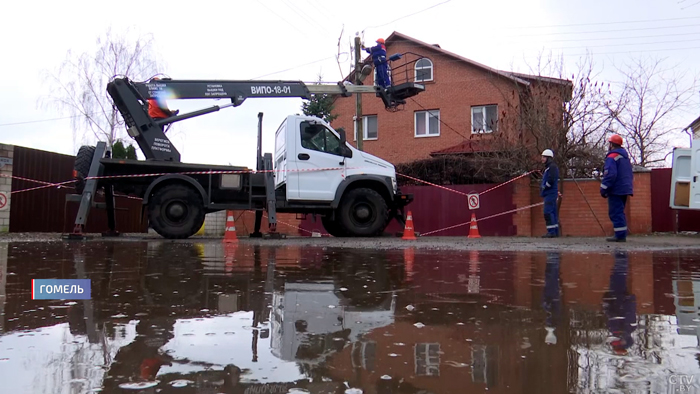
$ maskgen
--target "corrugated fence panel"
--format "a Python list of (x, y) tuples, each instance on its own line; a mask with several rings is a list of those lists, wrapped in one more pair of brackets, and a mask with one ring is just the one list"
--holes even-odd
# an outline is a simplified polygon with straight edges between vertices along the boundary
[[(13, 192), (10, 216), (10, 232), (70, 232), (73, 228), (78, 209), (78, 203), (73, 202), (66, 204), (65, 196), (76, 191), (71, 187), (52, 187), (22, 192), (18, 191), (43, 185), (39, 183), (13, 178), (12, 183)], [(59, 183), (72, 179), (74, 156), (14, 146), (13, 176), (53, 183)], [(116, 201), (117, 210), (116, 217), (117, 231), (129, 233), (147, 232), (147, 223), (140, 223), (141, 201), (117, 196)], [(91, 208), (85, 232), (101, 232), (108, 230), (106, 210)], [(95, 200), (102, 203), (105, 197), (98, 195)]]
[(651, 187), (652, 195), (652, 231), (657, 232), (675, 232), (676, 212), (678, 216), (678, 231), (700, 231), (700, 211), (694, 210), (674, 210), (669, 207), (672, 170), (671, 168), (652, 169)]
[(669, 207), (670, 195), (671, 173), (671, 169), (665, 168), (652, 169), (651, 175), (652, 219), (652, 232), (671, 232), (675, 231), (675, 211)]

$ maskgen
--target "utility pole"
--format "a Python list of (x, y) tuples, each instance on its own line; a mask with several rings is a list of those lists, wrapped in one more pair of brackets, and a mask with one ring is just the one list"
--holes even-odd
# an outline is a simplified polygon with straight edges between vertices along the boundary
[[(357, 149), (361, 151), (363, 150), (363, 132), (362, 109), (362, 95), (358, 93), (356, 96), (356, 117), (357, 141)], [(361, 80), (361, 40), (358, 33), (356, 34), (355, 41), (355, 66), (354, 70), (355, 74), (355, 84), (360, 86)]]

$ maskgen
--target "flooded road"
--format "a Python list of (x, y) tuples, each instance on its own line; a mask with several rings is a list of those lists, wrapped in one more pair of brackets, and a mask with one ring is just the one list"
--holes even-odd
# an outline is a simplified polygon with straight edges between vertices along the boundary
[[(158, 240), (146, 242), (0, 243), (0, 376), (2, 393), (424, 393), (437, 393), (700, 392), (700, 254), (696, 251), (613, 252), (515, 252), (342, 249), (302, 246), (227, 245), (217, 241), (173, 243)], [(91, 300), (32, 300), (31, 279), (91, 279)]]

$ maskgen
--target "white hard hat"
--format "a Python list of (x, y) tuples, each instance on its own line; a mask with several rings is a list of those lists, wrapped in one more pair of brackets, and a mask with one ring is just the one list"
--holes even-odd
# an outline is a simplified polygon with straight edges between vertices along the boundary
[(552, 157), (554, 156), (553, 151), (549, 149), (547, 149), (543, 151), (541, 155), (543, 156)]

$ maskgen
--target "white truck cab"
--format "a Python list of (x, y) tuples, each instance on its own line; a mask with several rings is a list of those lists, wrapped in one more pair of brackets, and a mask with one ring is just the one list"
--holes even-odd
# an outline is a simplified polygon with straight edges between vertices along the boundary
[(275, 155), (275, 166), (276, 170), (275, 188), (286, 185), (286, 200), (319, 201), (334, 201), (339, 186), (346, 177), (358, 175), (373, 175), (390, 178), (393, 194), (397, 191), (395, 167), (390, 163), (373, 155), (361, 151), (342, 141), (342, 135), (319, 117), (291, 115), (285, 119), (276, 132)]
[(356, 149), (346, 142), (344, 130), (336, 131), (324, 120), (311, 116), (290, 115), (284, 120), (276, 131), (274, 156), (275, 178), (274, 187), (279, 197), (283, 195), (287, 205), (312, 204), (327, 204), (329, 209), (322, 218), (323, 225), (330, 234), (336, 236), (372, 236), (381, 234), (391, 219), (391, 211), (410, 202), (410, 196), (401, 195), (397, 185), (395, 166), (378, 157)]
[(670, 208), (675, 209), (700, 209), (700, 139), (696, 139), (692, 141), (690, 148), (674, 148), (673, 153), (672, 173), (670, 203)]

